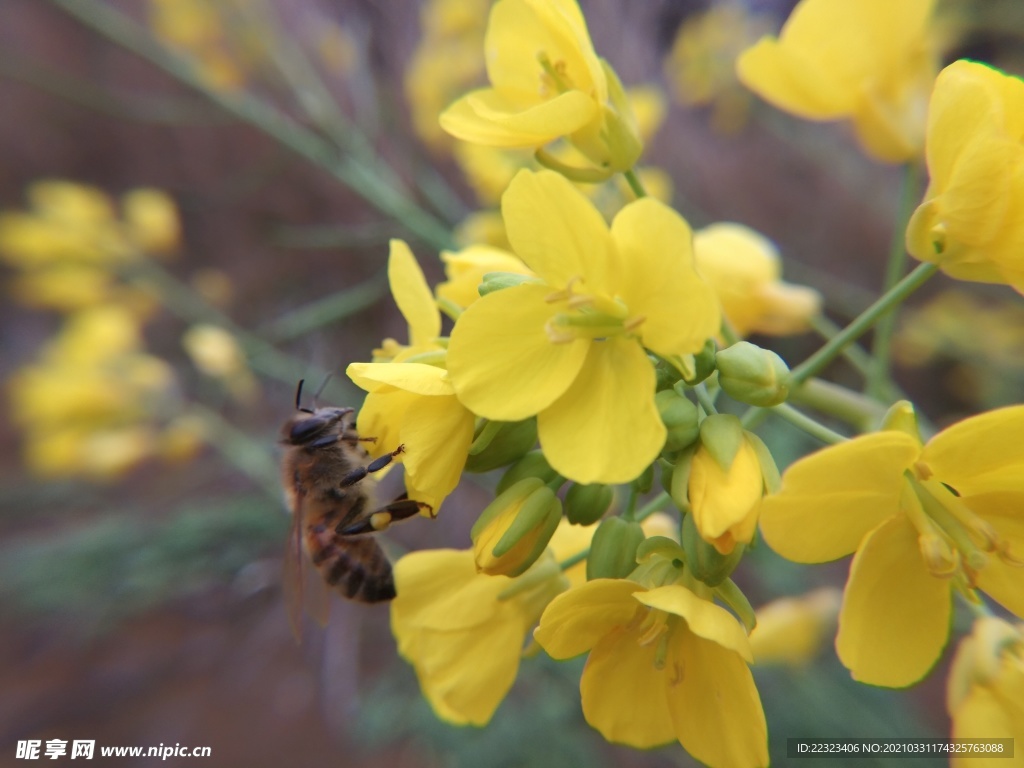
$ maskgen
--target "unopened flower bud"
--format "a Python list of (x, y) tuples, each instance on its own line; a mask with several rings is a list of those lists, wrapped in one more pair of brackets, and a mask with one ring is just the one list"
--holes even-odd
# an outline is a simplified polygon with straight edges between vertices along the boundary
[[(761, 499), (765, 488), (765, 477), (752, 436), (747, 434), (735, 416), (722, 414), (708, 417), (701, 423), (701, 443), (691, 459), (687, 490), (687, 497), (696, 527), (705, 541), (710, 542), (721, 554), (730, 554), (738, 543), (750, 543), (756, 528)], [(673, 476), (673, 486), (678, 484)]]
[(469, 472), (485, 472), (511, 464), (524, 456), (536, 444), (537, 436), (536, 419), (531, 418), (517, 422), (499, 422), (489, 421), (475, 438), (470, 448), (465, 467)]
[(661, 418), (667, 430), (667, 436), (664, 450), (670, 453), (680, 450), (693, 443), (697, 438), (699, 431), (698, 411), (695, 405), (687, 398), (670, 389), (656, 393), (656, 404)]
[(587, 579), (608, 578), (626, 578), (637, 566), (637, 548), (645, 538), (641, 525), (634, 521), (627, 521), (620, 517), (610, 517), (601, 522), (594, 534), (587, 562)]
[(534, 450), (527, 453), (509, 468), (498, 483), (496, 490), (499, 495), (519, 481), (528, 478), (539, 478), (544, 484), (553, 481), (558, 474), (550, 465), (540, 450)]
[(572, 484), (566, 494), (564, 506), (566, 516), (572, 524), (586, 526), (599, 521), (611, 505), (614, 495), (611, 487), (601, 484)]
[(518, 576), (527, 570), (545, 550), (561, 518), (561, 503), (554, 493), (539, 478), (528, 478), (518, 482), (500, 495), (485, 509), (471, 531), (477, 570), (490, 575)]
[(681, 543), (686, 556), (685, 561), (690, 572), (699, 580), (712, 587), (717, 586), (730, 576), (742, 558), (745, 547), (741, 545), (735, 546), (729, 554), (721, 554), (714, 545), (704, 540), (697, 528), (693, 513), (684, 516), (681, 528)]
[(722, 389), (734, 399), (747, 404), (763, 407), (771, 407), (782, 403), (788, 398), (790, 371), (785, 362), (775, 353), (747, 342), (739, 342), (717, 353), (716, 362), (719, 373), (718, 381)]

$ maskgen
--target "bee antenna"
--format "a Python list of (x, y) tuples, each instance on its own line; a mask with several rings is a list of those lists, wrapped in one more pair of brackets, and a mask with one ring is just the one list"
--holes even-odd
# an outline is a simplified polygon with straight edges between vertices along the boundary
[(313, 401), (315, 407), (318, 399), (332, 378), (333, 374), (332, 373), (328, 373), (321, 384), (316, 391), (313, 396)]
[(301, 397), (304, 383), (304, 379), (300, 379), (297, 388), (295, 398), (295, 408), (300, 411), (308, 413), (312, 413), (313, 411), (301, 407)]

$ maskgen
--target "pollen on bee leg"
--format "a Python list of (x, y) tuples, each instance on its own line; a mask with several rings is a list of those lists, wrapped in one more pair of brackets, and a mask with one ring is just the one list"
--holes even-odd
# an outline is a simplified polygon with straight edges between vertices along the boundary
[(381, 511), (371, 515), (370, 520), (370, 524), (374, 531), (379, 531), (387, 529), (390, 525), (393, 519), (391, 513), (386, 511)]

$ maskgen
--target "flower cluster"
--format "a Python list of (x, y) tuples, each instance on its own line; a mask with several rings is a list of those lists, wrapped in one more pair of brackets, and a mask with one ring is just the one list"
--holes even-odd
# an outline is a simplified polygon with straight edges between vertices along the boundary
[[(931, 184), (906, 231), (908, 251), (925, 263), (811, 358), (792, 370), (778, 354), (744, 339), (828, 329), (818, 292), (782, 282), (780, 253), (768, 239), (741, 224), (717, 223), (695, 232), (679, 212), (646, 192), (636, 169), (644, 142), (613, 66), (596, 55), (581, 12), (573, 0), (500, 0), (492, 7), (483, 40), (489, 85), (460, 97), (439, 117), (442, 129), (468, 144), (459, 152), (490, 173), (485, 199), (500, 192), (501, 238), (470, 238), (461, 251), (442, 253), (449, 279), (431, 291), (406, 243), (392, 240), (389, 267), (392, 294), (410, 329), (407, 341), (385, 340), (371, 362), (350, 364), (348, 376), (368, 393), (358, 424), (381, 454), (400, 442), (408, 495), (437, 511), (465, 473), (501, 470), (494, 501), (481, 510), (464, 549), (410, 553), (398, 561), (391, 627), (437, 716), (454, 723), (486, 724), (515, 679), (525, 646), (562, 660), (588, 654), (580, 685), (583, 716), (609, 741), (645, 748), (675, 741), (708, 765), (767, 765), (766, 723), (750, 664), (806, 663), (837, 625), (836, 652), (856, 680), (896, 688), (920, 681), (938, 661), (949, 639), (954, 596), (981, 611), (988, 597), (1011, 614), (1024, 617), (1024, 541), (1022, 534), (1024, 405), (969, 417), (925, 441), (908, 402), (893, 403), (880, 429), (849, 437), (793, 406), (821, 409), (863, 431), (886, 406), (815, 378), (827, 363), (939, 268), (957, 278), (1022, 286), (1018, 194), (1024, 85), (980, 63), (957, 62), (937, 73), (931, 1), (845, 3), (800, 1), (779, 37), (758, 41), (735, 61), (739, 80), (773, 103), (807, 119), (852, 121), (859, 142), (875, 158), (899, 163), (926, 156)], [(965, 644), (950, 705), (958, 732), (978, 733), (978, 713), (1012, 697), (1019, 665), (1019, 631), (1002, 622)], [(733, 577), (758, 534), (789, 560), (812, 563), (854, 555), (846, 588), (781, 601), (756, 614)], [(796, 462), (781, 476), (756, 424), (771, 412), (831, 445)], [(633, 195), (610, 211), (596, 185), (622, 173)], [(1020, 713), (1010, 706), (991, 734), (1017, 733)], [(665, 492), (640, 506), (659, 474)]]

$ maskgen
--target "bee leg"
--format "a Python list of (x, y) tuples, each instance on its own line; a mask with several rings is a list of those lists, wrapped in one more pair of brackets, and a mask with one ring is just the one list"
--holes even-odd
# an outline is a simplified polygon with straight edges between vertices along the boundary
[(360, 437), (356, 432), (346, 432), (339, 438), (347, 442), (366, 442), (375, 443), (377, 439), (376, 437)]
[(393, 452), (384, 455), (372, 461), (365, 467), (360, 467), (346, 475), (340, 482), (340, 487), (345, 488), (351, 486), (360, 481), (370, 473), (379, 471), (391, 463), (394, 457), (404, 452), (404, 445), (400, 445)]
[(345, 527), (339, 525), (336, 532), (342, 535), (355, 535), (374, 532), (386, 529), (391, 523), (409, 518), (426, 509), (433, 516), (433, 508), (426, 503), (412, 500), (404, 497), (400, 498), (382, 507), (364, 519)]

